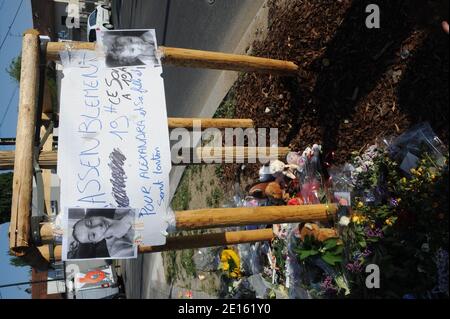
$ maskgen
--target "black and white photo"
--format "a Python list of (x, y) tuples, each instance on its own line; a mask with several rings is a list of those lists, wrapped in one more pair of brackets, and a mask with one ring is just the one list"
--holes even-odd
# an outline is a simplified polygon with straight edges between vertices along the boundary
[(106, 67), (140, 66), (147, 65), (156, 67), (161, 65), (156, 53), (157, 47), (155, 30), (121, 30), (119, 31), (99, 31), (99, 35), (97, 36), (100, 40), (105, 54), (105, 59)]
[(128, 208), (86, 208), (69, 208), (67, 212), (67, 224), (66, 241), (63, 237), (63, 249), (66, 253), (66, 260), (101, 259), (119, 259), (132, 258), (136, 257), (137, 251), (137, 247), (135, 243), (135, 210)]

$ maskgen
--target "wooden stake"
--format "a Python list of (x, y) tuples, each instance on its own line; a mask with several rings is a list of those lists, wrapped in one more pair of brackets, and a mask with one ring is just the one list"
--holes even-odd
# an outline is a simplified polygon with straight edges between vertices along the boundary
[[(168, 125), (169, 129), (184, 128), (189, 130), (193, 129), (194, 124), (200, 124), (202, 130), (212, 128), (224, 129), (227, 128), (253, 128), (254, 124), (253, 120), (249, 119), (240, 119), (204, 118), (168, 118)], [(51, 120), (51, 113), (43, 113), (41, 118), (44, 122)]]
[[(284, 159), (290, 151), (290, 149), (286, 147), (273, 148), (257, 147), (199, 147), (194, 149), (190, 148), (181, 149), (183, 155), (179, 155), (172, 159), (173, 165), (176, 166), (218, 163), (257, 163), (261, 162), (265, 163), (271, 160)], [(185, 161), (186, 153), (190, 156)]]
[[(272, 229), (262, 229), (258, 230), (229, 232), (187, 236), (168, 237), (166, 245), (162, 246), (140, 246), (137, 251), (141, 254), (153, 253), (166, 251), (177, 250), (194, 249), (212, 247), (233, 245), (256, 242), (269, 241), (273, 239), (273, 234)], [(50, 245), (44, 245), (37, 248), (39, 249), (44, 259), (50, 260)], [(62, 256), (62, 247), (59, 245), (54, 247), (54, 256), (57, 261), (61, 260)]]
[[(294, 76), (298, 70), (298, 66), (293, 62), (264, 58), (243, 55), (229, 54), (217, 52), (165, 47), (160, 46), (158, 49), (162, 59), (162, 64), (169, 65), (187, 67), (228, 70), (244, 72), (252, 72), (265, 73)], [(47, 45), (47, 60), (55, 60), (59, 59), (59, 52), (65, 50), (95, 50), (95, 43), (83, 42), (72, 42), (68, 43), (62, 42), (49, 42)]]
[(30, 215), (32, 191), (34, 140), (36, 121), (37, 98), (39, 59), (39, 35), (38, 31), (30, 29), (24, 33), (22, 45), (21, 74), (19, 102), (19, 108), (16, 139), (16, 155), (12, 158), (15, 167), (13, 181), (13, 187), (10, 228), (10, 249), (18, 255), (22, 255), (25, 249), (29, 246), (30, 222)]
[(266, 73), (284, 75), (295, 75), (298, 70), (298, 66), (292, 62), (242, 55), (228, 54), (217, 52), (204, 51), (187, 49), (164, 47), (159, 47), (161, 54), (163, 63), (176, 66), (200, 68), (238, 71), (243, 72), (251, 72)]
[(145, 246), (139, 247), (139, 253), (145, 254), (146, 253), (152, 253), (165, 251), (178, 250), (202, 248), (233, 245), (247, 243), (269, 241), (273, 239), (273, 233), (272, 229), (260, 229), (262, 230), (240, 231), (208, 234), (187, 236), (169, 237), (168, 236), (166, 245), (162, 246)]
[(202, 129), (215, 128), (221, 129), (230, 128), (250, 128), (254, 127), (254, 122), (250, 119), (228, 119), (194, 118), (168, 118), (169, 129), (181, 128), (192, 129), (195, 122), (196, 123), (200, 123)]
[(326, 221), (334, 217), (337, 211), (337, 207), (334, 203), (329, 205), (315, 205), (283, 206), (251, 207), (227, 208), (205, 209), (175, 212), (176, 220), (176, 230), (189, 230), (226, 227), (271, 224), (322, 221)]
[[(173, 159), (173, 165), (191, 165), (217, 162), (226, 163), (248, 163), (250, 160), (255, 159), (255, 163), (261, 160), (284, 158), (290, 151), (290, 149), (285, 147), (275, 148), (241, 147), (219, 147), (217, 148), (207, 147), (193, 149), (189, 148), (183, 150), (183, 154), (190, 154), (191, 163), (187, 163), (183, 161), (183, 156), (178, 156)], [(41, 168), (46, 169), (56, 168), (57, 162), (57, 151), (42, 151), (39, 156), (39, 163)], [(15, 151), (0, 151), (0, 170), (8, 170), (14, 168), (14, 161)], [(191, 159), (198, 159), (196, 162)]]
[[(43, 179), (44, 193), (44, 199), (46, 211), (48, 215), (52, 215), (51, 200), (51, 170), (49, 169), (43, 169), (42, 175)], [(43, 146), (43, 151), (52, 151), (53, 147), (53, 134), (51, 133), (48, 137), (46, 141)], [(42, 125), (41, 128), (41, 138), (45, 133), (47, 129), (47, 125)]]
[[(49, 169), (56, 168), (57, 162), (57, 155), (56, 151), (42, 151), (39, 156), (39, 164), (42, 169)], [(16, 151), (0, 151), (0, 170), (7, 170), (14, 169), (15, 165), (17, 162), (17, 156), (15, 161), (15, 157)], [(30, 159), (30, 167), (32, 164), (32, 159)], [(16, 148), (19, 152), (19, 150), (16, 143)]]

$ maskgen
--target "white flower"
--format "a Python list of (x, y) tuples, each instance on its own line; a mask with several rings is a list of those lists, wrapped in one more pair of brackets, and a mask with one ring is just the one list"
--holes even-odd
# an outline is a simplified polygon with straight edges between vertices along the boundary
[(369, 167), (373, 166), (374, 162), (373, 164), (373, 161), (365, 161), (364, 164), (365, 166)]
[(346, 216), (342, 216), (339, 221), (339, 225), (342, 226), (346, 227), (347, 226), (348, 226), (350, 222), (350, 218)]
[(275, 174), (283, 171), (286, 165), (282, 162), (278, 160), (274, 160), (276, 161), (271, 162), (269, 169), (271, 174)]

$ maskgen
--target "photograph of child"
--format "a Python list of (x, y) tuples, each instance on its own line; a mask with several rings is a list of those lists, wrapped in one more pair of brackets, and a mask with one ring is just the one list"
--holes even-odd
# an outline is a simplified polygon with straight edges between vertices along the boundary
[(156, 35), (154, 30), (121, 30), (119, 31), (101, 31), (98, 36), (104, 49), (106, 62), (106, 67), (140, 66), (145, 65), (154, 66), (156, 67), (161, 65), (156, 55), (157, 44), (156, 43)]
[(63, 245), (67, 244), (67, 249), (62, 250), (67, 252), (66, 260), (99, 259), (123, 259), (136, 257), (137, 251), (137, 247), (134, 241), (135, 233), (134, 225), (135, 217), (135, 210), (126, 208), (87, 209), (77, 208), (69, 208), (67, 215), (67, 240), (63, 240)]

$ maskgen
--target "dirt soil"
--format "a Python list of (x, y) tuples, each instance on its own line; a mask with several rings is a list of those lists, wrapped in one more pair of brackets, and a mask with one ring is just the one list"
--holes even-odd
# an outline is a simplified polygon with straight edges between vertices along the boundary
[[(235, 118), (252, 118), (258, 127), (278, 127), (280, 144), (296, 150), (301, 150), (315, 142), (323, 145), (325, 154), (335, 152), (333, 162), (337, 164), (347, 161), (352, 152), (362, 150), (379, 138), (397, 135), (417, 123), (427, 121), (448, 146), (448, 116), (449, 94), (448, 88), (449, 52), (449, 37), (442, 31), (441, 21), (448, 20), (448, 1), (393, 0), (292, 0), (286, 1), (270, 0), (269, 32), (266, 39), (252, 46), (252, 55), (293, 61), (300, 66), (297, 76), (289, 78), (266, 75), (243, 74), (234, 88), (236, 107)], [(367, 29), (365, 22), (368, 15), (365, 10), (370, 3), (379, 4), (381, 15), (381, 29)], [(227, 182), (233, 179), (236, 167), (229, 165), (224, 168)], [(253, 164), (248, 171), (250, 177), (256, 177), (258, 166)], [(265, 112), (266, 108), (270, 108), (270, 113)]]

